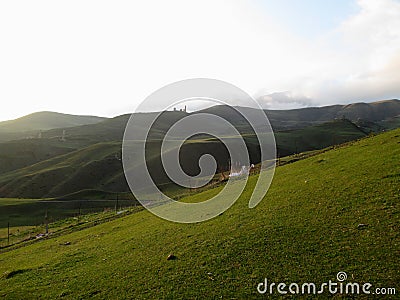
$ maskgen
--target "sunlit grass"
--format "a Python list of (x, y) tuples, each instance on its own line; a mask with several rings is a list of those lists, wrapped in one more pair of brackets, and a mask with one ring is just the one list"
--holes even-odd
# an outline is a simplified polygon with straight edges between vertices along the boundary
[[(46, 298), (82, 299), (93, 297), (101, 299), (258, 299), (257, 284), (266, 278), (275, 282), (325, 282), (336, 279), (338, 271), (345, 271), (352, 281), (372, 283), (376, 287), (398, 287), (400, 258), (399, 195), (400, 129), (370, 138), (277, 168), (270, 190), (262, 202), (254, 209), (248, 209), (248, 201), (258, 176), (252, 176), (242, 197), (227, 211), (217, 218), (198, 224), (179, 224), (165, 221), (144, 210), (91, 228), (73, 232), (0, 254), (0, 297), (7, 299), (22, 298)], [(186, 199), (190, 201), (204, 201), (218, 190), (213, 189)], [(174, 254), (177, 260), (167, 260), (168, 254)], [(367, 225), (360, 229), (359, 224)]]

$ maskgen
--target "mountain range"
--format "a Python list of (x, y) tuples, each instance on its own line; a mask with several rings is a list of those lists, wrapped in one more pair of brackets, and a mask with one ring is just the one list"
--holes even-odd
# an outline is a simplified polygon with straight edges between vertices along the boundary
[[(25, 198), (61, 197), (75, 193), (89, 195), (88, 191), (98, 192), (129, 192), (122, 169), (121, 156), (121, 142), (130, 114), (109, 118), (69, 115), (50, 112), (39, 112), (11, 121), (0, 122), (0, 197)], [(302, 152), (316, 150), (357, 139), (372, 133), (400, 127), (400, 100), (393, 99), (368, 103), (359, 103), (287, 110), (265, 110), (275, 133), (278, 155), (282, 157)], [(229, 158), (220, 141), (209, 136), (193, 138), (191, 142), (184, 145), (180, 157), (184, 170), (191, 175), (199, 173), (197, 162), (199, 157), (206, 153), (214, 154), (220, 169), (227, 170)], [(218, 115), (237, 127), (244, 136), (252, 162), (258, 163), (260, 159), (257, 140), (252, 136), (252, 130), (244, 119), (230, 106), (214, 106), (191, 114), (202, 112)], [(155, 141), (161, 141), (168, 129), (177, 121), (190, 114), (177, 111), (167, 111), (162, 113), (151, 129), (151, 134)], [(154, 154), (148, 161), (150, 170), (154, 170), (155, 180), (160, 186), (168, 186), (170, 182), (164, 171), (159, 171), (160, 157)], [(155, 142), (151, 151), (159, 151), (160, 143)], [(141, 118), (152, 117), (151, 113), (136, 115)], [(254, 109), (241, 107), (251, 113)]]

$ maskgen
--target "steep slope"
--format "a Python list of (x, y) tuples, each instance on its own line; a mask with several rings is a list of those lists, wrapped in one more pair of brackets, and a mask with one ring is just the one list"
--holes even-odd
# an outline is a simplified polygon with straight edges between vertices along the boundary
[[(85, 230), (43, 241), (5, 253), (0, 255), (0, 297), (5, 299), (24, 298), (58, 298), (72, 299), (94, 297), (104, 299), (172, 299), (219, 298), (256, 299), (264, 297), (257, 293), (257, 285), (267, 277), (268, 282), (300, 283), (313, 282), (318, 285), (330, 281), (337, 282), (336, 273), (347, 272), (348, 278), (345, 282), (372, 283), (371, 292), (377, 287), (398, 287), (400, 276), (398, 269), (400, 263), (399, 192), (400, 130), (395, 130), (320, 155), (278, 168), (270, 190), (263, 201), (254, 209), (248, 209), (248, 200), (257, 177), (252, 177), (246, 190), (237, 203), (222, 215), (210, 221), (197, 224), (177, 224), (160, 219), (145, 211)], [(206, 200), (219, 190), (210, 190), (192, 197), (188, 201)], [(176, 256), (175, 260), (165, 260), (171, 252)], [(323, 298), (332, 296), (325, 288)], [(273, 297), (279, 296), (275, 288)]]

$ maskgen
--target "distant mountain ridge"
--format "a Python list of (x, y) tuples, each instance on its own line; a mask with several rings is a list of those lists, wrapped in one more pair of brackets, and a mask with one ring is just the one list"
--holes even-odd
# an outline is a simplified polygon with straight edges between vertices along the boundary
[(0, 122), (0, 132), (7, 132), (9, 133), (18, 132), (44, 130), (42, 131), (58, 128), (65, 128), (98, 123), (107, 119), (102, 117), (92, 116), (75, 115), (59, 113), (55, 112), (44, 111), (30, 114), (14, 120), (4, 121)]
[[(68, 129), (69, 134), (84, 136), (95, 134), (102, 137), (101, 141), (121, 140), (127, 121), (129, 120), (130, 114), (123, 115), (112, 118), (106, 118), (94, 116), (85, 116), (73, 115), (51, 112), (38, 112), (13, 120), (0, 122), (0, 141), (4, 141), (16, 139), (25, 138), (31, 133), (37, 134), (41, 130), (46, 137), (50, 137), (61, 134), (63, 129)], [(400, 117), (400, 100), (396, 99), (379, 101), (368, 103), (356, 103), (345, 105), (336, 105), (317, 107), (311, 107), (287, 110), (264, 110), (275, 130), (284, 130), (301, 128), (312, 125), (315, 125), (341, 118), (345, 118), (355, 122), (362, 120), (368, 122), (374, 122), (389, 121), (396, 117)], [(235, 124), (241, 123), (245, 122), (242, 116), (239, 115), (234, 108), (222, 105), (218, 105), (198, 111), (193, 112), (192, 114), (206, 112), (218, 115)], [(187, 113), (169, 112), (174, 120), (181, 118)], [(250, 112), (255, 109), (241, 107)], [(152, 113), (144, 113), (139, 116), (144, 117)], [(25, 136), (20, 133), (26, 132)]]
[[(356, 103), (345, 105), (334, 105), (318, 107), (311, 107), (287, 110), (264, 110), (274, 130), (286, 130), (306, 127), (319, 124), (341, 118), (345, 118), (355, 122), (360, 120), (364, 120), (370, 122), (379, 122), (400, 116), (400, 100), (396, 99), (385, 100), (368, 103)], [(244, 122), (244, 120), (234, 108), (222, 105), (208, 108), (200, 111), (203, 112), (215, 114), (226, 119), (231, 122)], [(254, 108), (245, 108), (251, 113)]]
[[(374, 122), (394, 117), (400, 115), (400, 100), (396, 99), (385, 100), (368, 103), (359, 102), (346, 105), (337, 105), (318, 107), (305, 108), (290, 110), (286, 112), (292, 121), (328, 121), (337, 118), (344, 117), (352, 121), (357, 121), (358, 119), (362, 119)], [(273, 120), (282, 118), (283, 111), (266, 110), (269, 117)]]
[[(319, 107), (315, 107), (287, 110), (264, 110), (272, 126), (275, 131), (290, 130), (303, 128), (328, 122), (338, 119), (346, 118), (354, 122), (368, 123), (371, 128), (363, 128), (370, 132), (374, 128), (379, 128), (383, 130), (387, 127), (398, 127), (395, 125), (386, 126), (386, 123), (397, 117), (400, 117), (400, 100), (394, 99), (380, 101), (369, 103), (357, 103), (345, 105), (335, 105)], [(86, 138), (93, 139), (93, 142), (100, 142), (121, 141), (125, 130), (126, 125), (131, 115), (126, 114), (95, 123), (67, 128), (67, 136), (77, 138)], [(218, 105), (202, 110), (191, 113), (195, 114), (204, 112), (214, 114), (222, 117), (236, 126), (240, 126), (246, 123), (243, 117), (234, 108), (222, 105)], [(164, 132), (174, 123), (188, 114), (183, 112), (178, 112), (168, 111), (163, 113), (154, 131)], [(43, 132), (43, 137), (50, 138), (60, 136), (65, 128), (59, 127)], [(156, 113), (143, 113), (135, 115), (141, 118), (152, 117)], [(256, 109), (240, 107), (250, 113)], [(248, 131), (247, 126), (242, 126), (244, 131)]]

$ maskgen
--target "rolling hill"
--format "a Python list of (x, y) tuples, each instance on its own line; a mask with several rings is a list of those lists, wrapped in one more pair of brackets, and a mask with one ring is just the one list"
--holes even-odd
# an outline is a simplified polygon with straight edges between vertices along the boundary
[(0, 142), (18, 139), (35, 138), (39, 136), (40, 132), (56, 128), (65, 128), (74, 127), (82, 125), (93, 124), (106, 120), (106, 118), (91, 116), (82, 116), (65, 114), (53, 112), (38, 112), (14, 120), (4, 121), (0, 122)]
[[(112, 143), (100, 143), (37, 163), (24, 168), (18, 169), (1, 175), (0, 193), (15, 198), (23, 198), (28, 196), (32, 198), (44, 198), (65, 195), (87, 189), (112, 190), (124, 184), (126, 185), (125, 181), (112, 182), (113, 175), (122, 175), (122, 168), (120, 157), (121, 145), (117, 142)], [(120, 188), (126, 190), (126, 186)]]
[(57, 156), (62, 155), (87, 146), (91, 144), (89, 141), (77, 140), (60, 141), (60, 139), (46, 139), (29, 139), (17, 140), (0, 143), (0, 174), (19, 169), (50, 159)]
[[(400, 115), (400, 100), (395, 99), (391, 100), (385, 100), (368, 103), (357, 103), (346, 105), (337, 105), (318, 107), (310, 107), (298, 109), (284, 110), (264, 110), (274, 130), (278, 131), (292, 129), (296, 129), (328, 122), (337, 119), (345, 118), (354, 122), (359, 120), (363, 120), (371, 122), (379, 122), (396, 117)], [(200, 112), (204, 112), (218, 115), (235, 124), (243, 124), (244, 120), (233, 108), (221, 105), (205, 109)], [(246, 108), (250, 113), (254, 109)]]
[[(8, 172), (0, 173), (0, 196), (7, 198), (38, 198), (59, 197), (84, 190), (97, 190), (111, 192), (130, 192), (124, 175), (121, 160), (121, 142), (102, 142), (76, 150), (69, 150), (67, 154), (53, 157), (31, 165)], [(321, 149), (337, 144), (344, 143), (368, 135), (351, 122), (347, 120), (337, 120), (330, 122), (305, 128), (275, 133), (279, 157), (302, 152)], [(217, 161), (220, 171), (226, 171), (229, 167), (229, 155), (221, 141), (215, 138), (203, 137), (199, 139), (192, 139), (185, 143), (180, 152), (180, 159), (183, 170), (192, 176), (199, 173), (198, 160), (203, 154), (211, 154)], [(149, 153), (148, 164), (149, 171), (156, 183), (162, 187), (171, 183), (161, 166), (160, 151), (161, 143), (156, 140), (148, 144)], [(260, 162), (259, 144), (256, 138), (251, 134), (245, 136), (251, 162), (255, 164)], [(53, 150), (68, 151), (63, 148)], [(56, 140), (56, 144), (65, 145)], [(24, 162), (16, 157), (20, 164)], [(46, 151), (49, 151), (49, 147), (45, 147)], [(140, 168), (144, 166), (136, 166)]]
[[(0, 122), (0, 141), (32, 137), (37, 137), (40, 130), (43, 138), (60, 138), (63, 134), (63, 130), (66, 130), (66, 136), (75, 139), (88, 139), (92, 142), (121, 141), (130, 114), (123, 115), (110, 119), (88, 116), (78, 116), (47, 112), (42, 112), (29, 115), (16, 120)], [(344, 118), (356, 122), (360, 120), (380, 125), (380, 129), (389, 129), (397, 126), (400, 113), (400, 99), (378, 101), (370, 103), (357, 103), (346, 105), (338, 105), (287, 110), (265, 110), (271, 124), (276, 131), (296, 129)], [(193, 114), (205, 112), (220, 116), (242, 129), (245, 134), (249, 132), (246, 121), (231, 107), (220, 105), (191, 113)], [(161, 117), (155, 129), (164, 132), (175, 121), (187, 115), (183, 112), (166, 112)], [(152, 117), (155, 113), (136, 114), (140, 118)], [(251, 113), (255, 109), (249, 108), (242, 108)]]
[[(347, 282), (372, 283), (371, 292), (377, 287), (398, 287), (400, 276), (398, 268), (400, 263), (399, 192), (400, 129), (359, 141), (292, 164), (278, 167), (271, 188), (261, 203), (254, 209), (248, 209), (248, 200), (257, 177), (253, 176), (240, 199), (227, 211), (213, 220), (196, 224), (179, 224), (166, 221), (143, 211), (87, 229), (48, 239), (0, 254), (0, 296), (4, 299), (27, 298), (52, 298), (75, 299), (79, 298), (118, 299), (196, 299), (200, 298), (257, 299), (268, 296), (257, 294), (257, 285), (267, 278), (268, 282), (301, 283), (313, 282), (318, 285), (330, 281), (337, 282), (336, 273), (347, 272)], [(212, 189), (190, 197), (186, 201), (204, 201), (217, 193), (220, 189)], [(175, 260), (167, 260), (168, 254), (174, 254)], [(325, 288), (324, 297), (333, 297)], [(279, 297), (276, 291), (271, 297)]]
[[(114, 118), (102, 120), (94, 117), (96, 123), (70, 127), (56, 128), (41, 132), (41, 138), (15, 140), (0, 143), (0, 197), (61, 197), (68, 194), (74, 194), (87, 190), (110, 192), (129, 192), (121, 166), (119, 150), (124, 131), (130, 115), (123, 115)], [(283, 111), (266, 111), (275, 130), (278, 154), (281, 157), (301, 152), (317, 150), (361, 138), (372, 132), (378, 132), (399, 127), (400, 100), (387, 100), (367, 104), (363, 103)], [(218, 140), (205, 136), (198, 137), (189, 143), (182, 149), (181, 160), (184, 170), (189, 174), (197, 174), (198, 170), (197, 159), (203, 154), (209, 153), (217, 158), (219, 170), (227, 170), (229, 158), (222, 144)], [(188, 115), (184, 112), (164, 111), (151, 129), (150, 137), (153, 141), (149, 147), (152, 154), (148, 164), (154, 172), (156, 183), (167, 186), (170, 182), (163, 170), (159, 170), (160, 161), (159, 154), (160, 141), (166, 132), (175, 122)], [(216, 106), (201, 111), (221, 116), (236, 126), (245, 137), (249, 149), (251, 162), (258, 163), (260, 159), (257, 141), (254, 137), (253, 132), (247, 123), (232, 107)], [(68, 120), (70, 126), (77, 116), (64, 115), (59, 124), (49, 122), (51, 118), (43, 119), (42, 126), (60, 126)], [(144, 119), (154, 116), (154, 113), (142, 113), (135, 116)], [(36, 114), (37, 119), (40, 115), (45, 117), (48, 113)], [(255, 109), (244, 108), (251, 114)], [(146, 128), (136, 128), (136, 130), (143, 130)], [(225, 129), (221, 128), (221, 135)], [(30, 115), (26, 120), (34, 116)]]
[(47, 130), (57, 128), (69, 127), (73, 127), (82, 125), (93, 124), (100, 122), (106, 119), (101, 117), (91, 116), (83, 116), (66, 114), (51, 112), (38, 112), (13, 120), (0, 122), (0, 132), (16, 132), (38, 130)]
[(275, 133), (277, 147), (279, 156), (282, 157), (290, 155), (294, 153), (299, 153), (309, 151), (322, 149), (334, 145), (342, 144), (354, 140), (367, 136), (367, 132), (352, 122), (347, 119), (339, 119), (321, 124), (293, 130), (279, 131)]

